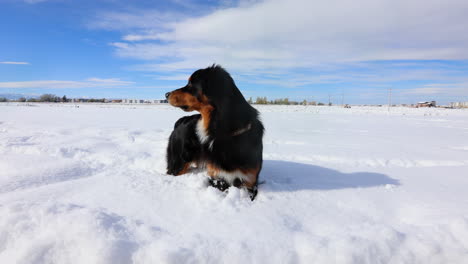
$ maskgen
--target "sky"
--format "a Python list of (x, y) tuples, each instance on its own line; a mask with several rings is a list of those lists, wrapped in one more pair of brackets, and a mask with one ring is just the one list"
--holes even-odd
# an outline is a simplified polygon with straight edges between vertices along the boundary
[(468, 8), (467, 0), (248, 0), (172, 0), (162, 1), (132, 0), (0, 0), (0, 95), (17, 94), (32, 96), (48, 93), (70, 97), (161, 99), (165, 93), (183, 86), (192, 72), (216, 63), (230, 72), (245, 98), (263, 96), (269, 99), (287, 98), (291, 100), (357, 104), (387, 104), (390, 90), (393, 103), (397, 104), (436, 100), (440, 104), (458, 101), (468, 101)]

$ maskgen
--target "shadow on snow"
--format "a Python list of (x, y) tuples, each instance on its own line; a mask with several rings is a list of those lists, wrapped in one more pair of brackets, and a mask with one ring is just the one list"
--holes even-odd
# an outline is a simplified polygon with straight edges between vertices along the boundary
[(350, 188), (362, 188), (380, 186), (388, 184), (396, 185), (400, 185), (399, 181), (383, 174), (370, 172), (343, 173), (335, 170), (313, 165), (286, 161), (272, 160), (264, 160), (262, 169), (259, 181), (267, 181), (260, 188), (267, 191), (287, 191), (310, 190), (330, 190)]

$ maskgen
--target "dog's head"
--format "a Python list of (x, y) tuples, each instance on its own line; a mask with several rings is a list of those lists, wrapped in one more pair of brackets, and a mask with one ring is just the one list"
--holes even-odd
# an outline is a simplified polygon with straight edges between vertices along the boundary
[(212, 120), (211, 125), (213, 129), (212, 134), (216, 131), (217, 135), (230, 135), (234, 132), (247, 126), (253, 120), (257, 119), (258, 113), (245, 99), (235, 84), (229, 73), (217, 64), (213, 66), (195, 71), (190, 77), (187, 84), (183, 87), (166, 94), (168, 101), (172, 106), (179, 107), (185, 111), (198, 111), (205, 117), (209, 117), (205, 120)]
[(218, 65), (213, 65), (213, 66), (195, 71), (190, 77), (187, 84), (183, 87), (170, 92), (166, 93), (166, 97), (172, 106), (179, 107), (186, 112), (195, 110), (200, 112), (207, 108), (218, 106), (235, 97), (241, 96), (243, 98), (230, 75), (223, 68)]

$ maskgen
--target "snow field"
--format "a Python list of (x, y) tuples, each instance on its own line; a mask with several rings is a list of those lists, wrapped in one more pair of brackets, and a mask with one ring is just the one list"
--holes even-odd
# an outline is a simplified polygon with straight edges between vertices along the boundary
[(168, 106), (89, 105), (53, 104), (0, 104), (0, 263), (306, 263), (468, 263), (468, 123), (468, 111), (445, 109), (419, 109), (362, 107), (351, 108), (300, 106), (258, 106), (267, 131), (264, 140), (264, 162), (258, 198), (252, 203), (243, 190), (231, 188), (227, 194), (206, 186), (206, 173), (198, 173), (175, 177), (165, 175), (165, 151), (167, 140), (175, 121), (186, 113)]

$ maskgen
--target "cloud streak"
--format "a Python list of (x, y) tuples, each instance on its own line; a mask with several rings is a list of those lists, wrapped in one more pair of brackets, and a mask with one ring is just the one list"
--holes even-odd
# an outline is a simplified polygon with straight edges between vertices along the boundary
[(27, 62), (23, 62), (9, 61), (0, 61), (0, 64), (4, 64), (17, 65), (28, 65), (31, 63)]
[(94, 78), (89, 78), (82, 81), (56, 80), (40, 80), (30, 81), (8, 82), (0, 82), (0, 88), (20, 89), (29, 88), (59, 89), (92, 88), (104, 88), (127, 87), (130, 85), (134, 84), (133, 82), (125, 81), (115, 78), (108, 79)]
[(405, 90), (400, 93), (406, 95), (431, 95), (458, 96), (462, 96), (466, 97), (468, 94), (468, 82), (466, 83), (444, 84), (428, 84), (421, 87), (414, 88)]
[(25, 0), (23, 1), (29, 4), (34, 4), (44, 2), (49, 0)]

